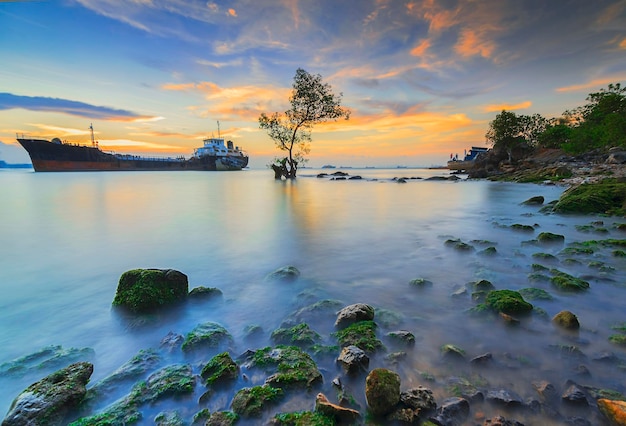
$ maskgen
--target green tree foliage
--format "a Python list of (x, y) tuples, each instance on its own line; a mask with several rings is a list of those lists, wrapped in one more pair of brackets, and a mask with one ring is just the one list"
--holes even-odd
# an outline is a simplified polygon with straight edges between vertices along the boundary
[(507, 153), (509, 162), (515, 159), (517, 153), (523, 154), (534, 148), (560, 148), (572, 154), (584, 153), (596, 149), (602, 149), (614, 146), (626, 146), (626, 87), (622, 87), (619, 82), (588, 95), (587, 104), (564, 112), (561, 118), (546, 119), (538, 114), (530, 115), (520, 115), (504, 110), (490, 123), (486, 138), (492, 145), (495, 152)]
[(513, 112), (504, 110), (489, 124), (489, 129), (485, 136), (488, 142), (490, 142), (496, 152), (506, 152), (509, 162), (513, 161), (516, 153), (528, 151), (537, 145), (540, 135), (544, 132), (548, 125), (548, 121), (538, 114), (530, 116), (524, 115), (517, 115)]
[(586, 99), (589, 103), (572, 111), (567, 111), (563, 114), (572, 119), (572, 133), (570, 139), (561, 146), (570, 153), (581, 153), (594, 149), (615, 146), (626, 146), (626, 87), (622, 88), (620, 83), (608, 84), (608, 88), (590, 94)]
[(299, 67), (294, 78), (293, 89), (289, 100), (292, 107), (282, 114), (276, 112), (269, 116), (263, 112), (259, 118), (260, 128), (265, 129), (270, 137), (275, 143), (278, 149), (287, 152), (287, 156), (281, 159), (276, 159), (271, 166), (274, 170), (276, 178), (296, 178), (298, 165), (305, 161), (305, 157), (310, 151), (311, 131), (314, 125), (320, 123), (341, 118), (348, 119), (350, 114), (349, 110), (341, 106), (342, 94), (337, 95), (333, 94), (331, 86), (327, 83), (323, 83), (321, 75), (312, 75)]

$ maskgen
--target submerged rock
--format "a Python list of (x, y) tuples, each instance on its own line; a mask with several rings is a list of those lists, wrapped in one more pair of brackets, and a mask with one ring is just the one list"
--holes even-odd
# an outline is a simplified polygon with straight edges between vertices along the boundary
[(266, 371), (275, 371), (275, 373), (268, 377), (265, 383), (275, 387), (303, 387), (310, 388), (314, 385), (322, 381), (322, 376), (315, 363), (310, 356), (299, 348), (294, 346), (285, 346), (279, 345), (275, 347), (268, 347), (247, 353), (247, 367), (252, 368), (260, 368)]
[(543, 204), (545, 200), (543, 196), (534, 196), (524, 201), (522, 204), (527, 205), (541, 205)]
[(313, 330), (306, 323), (302, 323), (290, 328), (280, 328), (275, 330), (271, 335), (272, 341), (277, 344), (289, 345), (293, 345), (306, 348), (310, 347), (321, 340), (321, 336)]
[(178, 271), (170, 269), (135, 269), (123, 273), (119, 281), (115, 297), (113, 301), (113, 305), (125, 308), (135, 313), (146, 312), (185, 300), (188, 294), (188, 279), (186, 275)]
[(272, 272), (267, 275), (265, 279), (271, 280), (287, 282), (291, 282), (297, 280), (300, 275), (300, 271), (294, 266), (286, 266), (279, 268)]
[(365, 352), (356, 346), (350, 345), (343, 348), (337, 360), (348, 374), (352, 374), (367, 370), (369, 366), (369, 358)]
[(93, 371), (93, 364), (85, 362), (79, 362), (53, 373), (28, 387), (13, 401), (5, 418), (2, 423), (3, 426), (44, 425), (63, 425), (65, 417), (71, 410), (75, 409), (86, 395), (86, 386)]

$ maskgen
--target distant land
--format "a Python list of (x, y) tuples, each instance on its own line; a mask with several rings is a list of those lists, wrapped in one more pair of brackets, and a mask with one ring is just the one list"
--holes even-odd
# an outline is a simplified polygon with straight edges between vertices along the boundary
[(11, 169), (32, 168), (32, 164), (28, 163), (8, 163), (2, 160), (0, 160), (0, 169)]

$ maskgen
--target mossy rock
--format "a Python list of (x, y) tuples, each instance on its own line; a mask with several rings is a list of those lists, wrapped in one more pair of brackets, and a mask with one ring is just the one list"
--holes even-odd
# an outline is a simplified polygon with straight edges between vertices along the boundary
[(228, 352), (223, 352), (213, 357), (202, 369), (200, 375), (206, 382), (207, 387), (214, 385), (226, 384), (234, 381), (238, 378), (239, 369), (238, 365), (233, 360)]
[(517, 224), (512, 224), (510, 227), (512, 230), (524, 232), (531, 233), (535, 231), (535, 229), (533, 226), (529, 225), (518, 224), (516, 223)]
[(321, 413), (308, 411), (299, 411), (301, 412), (283, 413), (276, 414), (272, 421), (272, 425), (285, 426), (334, 426), (336, 423), (334, 417), (325, 415)]
[(475, 251), (475, 248), (471, 245), (461, 241), (462, 240), (456, 239), (448, 239), (444, 244), (449, 247), (453, 248), (458, 251), (461, 252), (471, 252)]
[(146, 385), (141, 400), (143, 402), (152, 402), (166, 397), (190, 394), (193, 392), (195, 385), (195, 376), (192, 371), (191, 366), (187, 364), (174, 364), (163, 368), (150, 375), (146, 381)]
[(211, 414), (209, 409), (205, 408), (194, 414), (192, 421), (192, 425), (205, 425), (206, 421), (210, 418)]
[(165, 411), (157, 414), (154, 419), (155, 426), (184, 426), (185, 424), (180, 414), (176, 411)]
[(626, 215), (626, 183), (607, 179), (597, 183), (583, 184), (566, 190), (561, 196), (558, 202), (554, 205), (553, 210), (556, 213), (569, 214), (591, 214)]
[[(524, 288), (519, 290), (519, 292), (525, 299), (532, 300), (553, 300), (553, 297), (546, 291), (542, 289), (532, 287), (530, 288)], [(548, 280), (550, 278), (546, 277)]]
[(403, 322), (405, 317), (402, 313), (395, 311), (387, 309), (381, 308), (375, 308), (375, 316), (377, 323), (386, 328), (390, 328), (399, 326)]
[(564, 291), (573, 291), (578, 292), (587, 290), (591, 285), (586, 281), (561, 271), (554, 269), (551, 271), (553, 275), (551, 279), (551, 283), (556, 287)]
[(543, 196), (534, 196), (530, 198), (521, 203), (524, 205), (541, 205), (543, 204), (545, 200)]
[(565, 237), (564, 236), (560, 234), (556, 234), (549, 232), (541, 232), (537, 237), (537, 241), (543, 244), (560, 244), (564, 242), (565, 241)]
[(576, 330), (580, 328), (580, 324), (576, 315), (569, 311), (559, 311), (553, 318), (552, 321), (559, 326), (569, 330)]
[(253, 418), (260, 417), (265, 409), (272, 405), (276, 404), (279, 400), (283, 398), (284, 394), (283, 390), (279, 388), (275, 388), (267, 385), (256, 386), (239, 390), (233, 398), (231, 405), (233, 412), (244, 418)]
[(302, 323), (290, 328), (280, 328), (271, 333), (271, 339), (275, 344), (284, 345), (294, 345), (306, 348), (310, 347), (321, 340), (321, 336), (313, 330), (306, 323)]
[(366, 378), (365, 393), (368, 406), (373, 415), (379, 416), (387, 414), (394, 410), (400, 399), (400, 387), (401, 383), (400, 376), (396, 373), (390, 370), (382, 368), (378, 368), (371, 371)]
[(358, 347), (368, 353), (372, 353), (384, 347), (381, 341), (376, 336), (376, 323), (373, 321), (360, 321), (332, 334), (332, 335), (336, 337), (342, 347), (353, 345)]
[(212, 413), (210, 417), (204, 426), (233, 426), (237, 423), (239, 419), (239, 415), (231, 411), (221, 411)]
[(497, 250), (494, 246), (490, 246), (478, 252), (478, 255), (485, 256), (494, 256), (498, 254)]
[(95, 351), (90, 348), (64, 348), (60, 345), (49, 345), (25, 356), (20, 357), (4, 363), (0, 364), (0, 378), (7, 377), (21, 376), (35, 371), (39, 376), (43, 373), (52, 372), (56, 369), (65, 367), (75, 362), (92, 360), (95, 356)]
[(531, 267), (533, 271), (539, 272), (544, 271), (548, 271), (551, 269), (543, 265), (535, 263), (533, 263)]
[(539, 253), (534, 253), (533, 252), (532, 257), (536, 259), (539, 259), (546, 262), (552, 262), (554, 263), (560, 261), (557, 257), (553, 255), (548, 253), (538, 252)]
[(224, 343), (231, 343), (233, 339), (229, 332), (219, 324), (211, 322), (208, 322), (197, 326), (189, 333), (187, 335), (182, 345), (182, 350), (186, 352), (198, 349), (199, 348), (215, 348)]
[(208, 287), (201, 286), (194, 288), (190, 291), (188, 296), (191, 298), (200, 299), (206, 299), (214, 297), (222, 296), (223, 294), (221, 290), (217, 288), (213, 287)]
[(609, 341), (614, 344), (621, 346), (626, 346), (626, 335), (622, 334), (614, 334), (609, 337)]
[(272, 272), (267, 275), (266, 278), (267, 280), (287, 282), (292, 282), (298, 279), (300, 275), (300, 271), (294, 266), (286, 266), (279, 268)]
[(414, 334), (408, 331), (404, 330), (400, 330), (396, 331), (388, 332), (387, 336), (392, 340), (397, 343), (402, 344), (406, 346), (413, 346), (416, 340)]
[(433, 282), (429, 280), (422, 278), (415, 278), (409, 282), (410, 287), (411, 286), (420, 288), (429, 287), (433, 285)]
[(490, 281), (483, 279), (482, 280), (476, 281), (472, 283), (471, 284), (474, 290), (479, 291), (490, 291), (495, 289), (495, 287)]
[(464, 350), (456, 345), (450, 344), (445, 344), (440, 347), (440, 352), (443, 358), (448, 359), (464, 359), (466, 354)]
[(590, 255), (594, 253), (594, 251), (592, 248), (586, 247), (571, 246), (564, 249), (560, 252), (560, 254), (567, 255)]
[(532, 311), (533, 305), (525, 301), (522, 295), (518, 291), (508, 290), (494, 290), (489, 292), (486, 298), (486, 304), (496, 311), (508, 314), (520, 314)]
[(612, 250), (612, 255), (615, 257), (626, 257), (626, 251), (622, 250), (614, 250), (613, 252)]
[(310, 388), (322, 381), (322, 376), (316, 364), (310, 356), (299, 348), (294, 346), (289, 346), (280, 345), (273, 347), (268, 347), (255, 351), (249, 359), (249, 368), (260, 368), (267, 372), (275, 372), (266, 379), (266, 384), (276, 387), (301, 387)]
[(550, 277), (544, 274), (538, 273), (539, 272), (535, 272), (528, 275), (528, 279), (531, 283), (542, 282), (550, 282)]
[(119, 281), (115, 297), (113, 301), (113, 305), (125, 308), (135, 313), (148, 312), (158, 308), (176, 303), (185, 300), (188, 294), (188, 279), (186, 275), (178, 271), (169, 269), (165, 270), (161, 269), (135, 269), (123, 273)]

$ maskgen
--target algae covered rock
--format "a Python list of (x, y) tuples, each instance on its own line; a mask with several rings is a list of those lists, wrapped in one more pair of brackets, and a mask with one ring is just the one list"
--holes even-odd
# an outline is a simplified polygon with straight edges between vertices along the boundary
[(565, 239), (563, 235), (551, 233), (552, 232), (542, 232), (537, 236), (537, 240), (539, 243), (546, 244), (556, 244), (563, 243)]
[(277, 269), (266, 276), (267, 280), (275, 281), (292, 282), (298, 279), (300, 275), (300, 271), (294, 266), (285, 266)]
[(233, 360), (228, 352), (224, 352), (213, 357), (202, 369), (200, 375), (206, 382), (207, 386), (223, 384), (236, 380), (239, 372), (239, 367)]
[(200, 348), (215, 348), (225, 343), (230, 343), (233, 339), (229, 332), (222, 325), (212, 322), (208, 322), (197, 326), (186, 336), (182, 346), (182, 351), (191, 351)]
[(543, 204), (545, 200), (543, 196), (534, 196), (530, 198), (521, 203), (524, 205), (541, 205)]
[(65, 424), (64, 419), (69, 412), (77, 407), (86, 394), (86, 386), (93, 371), (93, 364), (86, 362), (78, 362), (53, 373), (28, 387), (13, 401), (5, 418), (2, 423), (3, 426), (42, 425), (60, 425)]
[(366, 379), (365, 391), (367, 403), (370, 410), (373, 414), (378, 416), (387, 414), (393, 412), (400, 399), (400, 376), (396, 373), (390, 370), (382, 368), (378, 368), (371, 371), (368, 375)]
[(148, 312), (158, 308), (176, 303), (185, 300), (188, 294), (188, 279), (186, 275), (178, 271), (170, 269), (135, 269), (123, 273), (119, 281), (115, 297), (113, 301), (113, 305), (125, 308), (135, 313)]
[(276, 387), (304, 387), (309, 388), (322, 381), (322, 376), (315, 363), (309, 355), (298, 347), (279, 345), (275, 347), (268, 347), (252, 352), (248, 358), (248, 368), (260, 368), (267, 372), (276, 371), (266, 379), (266, 384)]
[(362, 321), (351, 325), (333, 334), (338, 340), (342, 347), (352, 345), (356, 346), (368, 353), (372, 353), (379, 349), (383, 348), (383, 343), (375, 336), (376, 324), (372, 321)]
[(550, 281), (553, 285), (561, 290), (568, 291), (575, 291), (575, 292), (587, 290), (591, 286), (588, 282), (582, 279), (578, 278), (564, 272), (554, 269), (550, 271), (553, 275)]
[(239, 416), (235, 413), (231, 411), (217, 411), (219, 412), (212, 413), (209, 418), (205, 425), (206, 426), (233, 426), (239, 420)]
[(566, 329), (575, 330), (579, 329), (580, 325), (578, 319), (576, 315), (569, 311), (563, 310), (565, 311), (561, 311), (554, 316), (552, 320), (555, 324)]
[(613, 215), (626, 215), (626, 183), (606, 179), (600, 182), (589, 184), (583, 184), (571, 188), (565, 191), (553, 208), (554, 213), (573, 214), (590, 214), (597, 213)]
[(188, 297), (196, 299), (208, 299), (214, 297), (218, 297), (223, 295), (222, 291), (218, 288), (212, 287), (198, 286), (200, 287), (193, 288), (189, 293)]
[(294, 345), (306, 348), (310, 347), (321, 340), (321, 336), (313, 330), (306, 323), (302, 323), (290, 328), (280, 328), (271, 333), (271, 337), (272, 341), (277, 344)]
[(268, 385), (264, 385), (241, 389), (237, 392), (232, 401), (231, 406), (233, 412), (245, 418), (260, 417), (264, 410), (273, 404), (277, 403), (284, 395), (283, 389), (272, 387)]
[(0, 364), (0, 378), (26, 375), (30, 373), (35, 373), (40, 377), (44, 374), (53, 372), (58, 369), (66, 367), (73, 363), (81, 361), (88, 361), (94, 358), (95, 354), (94, 350), (90, 348), (65, 348), (60, 345), (49, 345), (25, 356), (20, 357), (4, 363)]
[(499, 312), (507, 314), (517, 314), (530, 312), (533, 308), (533, 305), (525, 301), (523, 297), (519, 292), (511, 290), (493, 290), (488, 293), (485, 301), (486, 305)]

